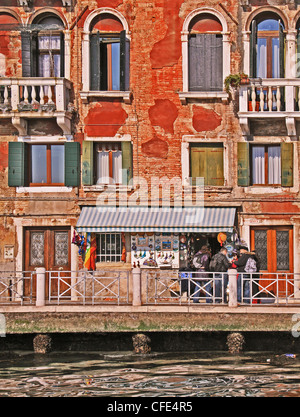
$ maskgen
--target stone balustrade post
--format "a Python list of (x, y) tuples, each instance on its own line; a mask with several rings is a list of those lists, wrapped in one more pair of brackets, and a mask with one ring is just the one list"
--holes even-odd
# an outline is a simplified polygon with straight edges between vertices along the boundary
[(46, 299), (45, 301), (46, 295), (45, 291), (46, 285), (46, 273), (45, 268), (40, 267), (36, 269), (36, 306), (40, 307), (41, 306), (45, 306), (45, 305)]
[(132, 295), (133, 293), (132, 304), (134, 306), (140, 306), (142, 305), (141, 294), (141, 269), (139, 268), (133, 268), (132, 271)]
[(229, 295), (228, 306), (231, 307), (236, 307), (238, 306), (237, 299), (237, 271), (234, 269), (229, 269), (228, 273), (229, 281)]

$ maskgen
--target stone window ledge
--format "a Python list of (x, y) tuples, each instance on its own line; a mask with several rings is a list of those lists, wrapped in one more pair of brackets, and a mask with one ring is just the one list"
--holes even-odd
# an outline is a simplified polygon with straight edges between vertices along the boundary
[(131, 95), (132, 95), (130, 91), (81, 91), (80, 94), (81, 98), (85, 104), (86, 103), (87, 103), (89, 98), (121, 98), (126, 104), (130, 104), (131, 102)]
[(220, 99), (226, 103), (229, 97), (228, 93), (224, 92), (225, 91), (213, 92), (202, 92), (198, 91), (200, 92), (179, 92), (179, 97), (182, 104), (186, 104), (188, 100), (195, 100), (216, 99)]

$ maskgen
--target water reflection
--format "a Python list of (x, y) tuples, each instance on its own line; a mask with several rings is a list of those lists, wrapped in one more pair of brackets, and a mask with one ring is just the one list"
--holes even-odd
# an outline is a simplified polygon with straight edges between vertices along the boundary
[(223, 352), (205, 353), (207, 352), (193, 353), (153, 354), (146, 356), (135, 355), (130, 352), (104, 354), (96, 352), (81, 353), (57, 352), (46, 355), (38, 355), (31, 353), (17, 352), (8, 356), (2, 353), (0, 359), (0, 396), (58, 397), (63, 396), (73, 397), (84, 396), (136, 397), (143, 396), (159, 397), (164, 396), (214, 396), (252, 397), (279, 396), (300, 396), (300, 360), (298, 356), (293, 358), (267, 353), (249, 353), (238, 356), (231, 356)]

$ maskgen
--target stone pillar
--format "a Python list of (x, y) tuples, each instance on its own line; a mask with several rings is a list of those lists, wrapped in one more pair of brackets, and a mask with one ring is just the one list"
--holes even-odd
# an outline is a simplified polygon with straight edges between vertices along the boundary
[(140, 306), (142, 305), (141, 296), (141, 269), (139, 268), (133, 268), (132, 271), (132, 291), (133, 295), (132, 304), (134, 306)]
[(34, 352), (37, 353), (44, 354), (49, 353), (52, 349), (52, 339), (49, 335), (45, 334), (38, 334), (38, 335), (34, 337), (33, 342)]
[(150, 338), (146, 335), (142, 334), (137, 334), (132, 337), (133, 343), (133, 345), (135, 353), (142, 354), (147, 354), (151, 352), (150, 342), (151, 342)]
[(237, 273), (235, 269), (229, 269), (228, 273), (229, 281), (229, 295), (228, 306), (231, 307), (237, 307), (238, 303), (237, 302)]
[(36, 306), (40, 307), (41, 306), (45, 306), (45, 301), (46, 295), (45, 291), (46, 281), (46, 277), (45, 268), (36, 268), (37, 277), (36, 278)]

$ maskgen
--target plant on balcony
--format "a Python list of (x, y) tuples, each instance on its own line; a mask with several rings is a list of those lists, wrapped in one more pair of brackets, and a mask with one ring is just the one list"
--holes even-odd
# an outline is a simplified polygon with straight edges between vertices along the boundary
[(228, 94), (230, 93), (230, 88), (237, 88), (241, 85), (244, 84), (249, 84), (249, 78), (247, 74), (243, 73), (237, 73), (235, 74), (230, 74), (225, 78), (224, 83), (225, 89)]

